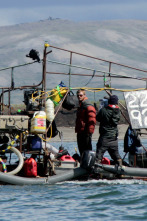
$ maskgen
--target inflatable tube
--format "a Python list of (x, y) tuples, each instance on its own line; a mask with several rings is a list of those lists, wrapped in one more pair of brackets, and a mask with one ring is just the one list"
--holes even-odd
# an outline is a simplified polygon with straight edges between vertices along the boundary
[(78, 168), (71, 170), (70, 170), (66, 173), (58, 175), (50, 176), (51, 177), (37, 178), (31, 178), (21, 177), (14, 175), (9, 174), (0, 172), (0, 181), (6, 183), (6, 184), (23, 185), (31, 185), (50, 184), (48, 185), (54, 184), (58, 182), (61, 182), (77, 178), (78, 177), (87, 174), (87, 171), (85, 169), (78, 167), (80, 168)]
[(88, 171), (80, 167), (78, 168), (76, 168), (72, 170), (70, 170), (67, 172), (63, 174), (56, 175), (48, 178), (48, 184), (54, 184), (58, 182), (61, 182), (77, 178), (84, 175), (88, 174)]
[(117, 167), (112, 165), (97, 164), (98, 167), (102, 168), (102, 169), (111, 173), (122, 175), (134, 176), (139, 177), (147, 177), (147, 168), (136, 168), (132, 167), (122, 166)]
[(20, 151), (14, 147), (10, 147), (12, 148), (10, 150), (15, 153), (18, 157), (19, 161), (19, 163), (17, 167), (18, 168), (16, 168), (12, 171), (6, 173), (8, 174), (15, 175), (16, 174), (21, 170), (24, 164), (24, 160), (22, 155)]

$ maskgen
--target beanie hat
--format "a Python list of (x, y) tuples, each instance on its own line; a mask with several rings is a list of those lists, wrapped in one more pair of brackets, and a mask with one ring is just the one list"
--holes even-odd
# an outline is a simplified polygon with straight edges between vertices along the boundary
[(118, 97), (115, 95), (114, 95), (110, 96), (110, 98), (108, 100), (109, 105), (110, 104), (115, 104), (113, 105), (118, 104)]

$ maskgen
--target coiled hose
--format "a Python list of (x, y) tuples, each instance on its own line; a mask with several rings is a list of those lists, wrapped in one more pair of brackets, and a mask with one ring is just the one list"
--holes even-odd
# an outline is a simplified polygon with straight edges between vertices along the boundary
[(11, 147), (11, 151), (13, 152), (18, 156), (19, 162), (18, 166), (13, 170), (9, 172), (6, 173), (8, 174), (15, 175), (16, 174), (21, 170), (24, 164), (24, 160), (23, 156), (20, 151), (16, 148), (15, 147)]

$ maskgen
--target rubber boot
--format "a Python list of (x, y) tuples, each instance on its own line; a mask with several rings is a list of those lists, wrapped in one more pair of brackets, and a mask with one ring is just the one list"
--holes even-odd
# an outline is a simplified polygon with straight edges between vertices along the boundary
[[(122, 167), (122, 159), (118, 159), (117, 161), (117, 165), (121, 167)], [(117, 178), (123, 178), (125, 176), (123, 175), (117, 175)]]

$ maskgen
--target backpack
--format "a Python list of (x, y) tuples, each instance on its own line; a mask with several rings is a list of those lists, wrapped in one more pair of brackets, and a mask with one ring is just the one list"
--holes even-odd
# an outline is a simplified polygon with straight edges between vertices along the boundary
[(126, 132), (124, 139), (124, 152), (127, 152), (125, 153), (129, 152), (133, 154), (135, 154), (137, 150), (137, 147), (141, 147), (142, 145), (140, 138), (139, 139), (138, 134), (136, 130), (135, 130), (131, 128), (133, 127), (129, 126)]
[(73, 91), (69, 91), (65, 99), (62, 104), (62, 107), (67, 110), (73, 110), (71, 109), (75, 108), (79, 106), (79, 102), (77, 96), (73, 94), (75, 93), (71, 92)]

